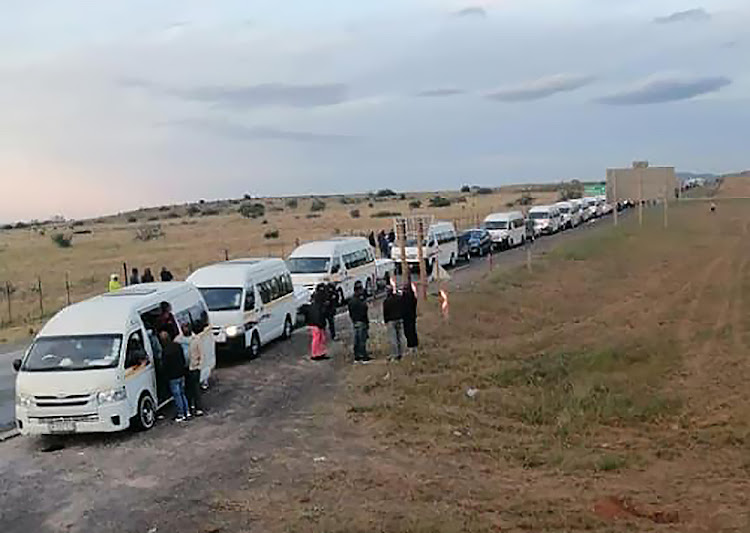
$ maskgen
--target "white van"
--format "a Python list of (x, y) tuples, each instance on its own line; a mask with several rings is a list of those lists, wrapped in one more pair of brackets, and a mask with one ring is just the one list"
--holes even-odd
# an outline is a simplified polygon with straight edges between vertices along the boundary
[(530, 208), (528, 218), (534, 222), (535, 233), (540, 234), (552, 234), (558, 232), (561, 228), (561, 217), (559, 209), (554, 206), (538, 206)]
[(321, 241), (317, 241), (304, 244), (295, 249), (288, 258), (286, 262), (295, 286), (305, 287), (311, 294), (318, 283), (332, 282), (337, 284), (340, 303), (353, 296), (355, 283), (360, 281), (368, 295), (374, 294), (376, 287), (377, 270), (374, 252), (367, 239), (359, 237), (344, 237)]
[(238, 259), (204, 267), (192, 273), (187, 280), (198, 288), (206, 302), (217, 349), (228, 349), (242, 352), (246, 351), (250, 357), (257, 357), (262, 346), (280, 337), (289, 338), (297, 321), (298, 302), (295, 296), (292, 279), (285, 262), (280, 259)]
[[(458, 239), (454, 225), (450, 222), (436, 222), (429, 227), (423, 248), (423, 253), (428, 273), (432, 273), (436, 264), (443, 266), (455, 266), (458, 256)], [(406, 254), (410, 269), (418, 269), (418, 245), (415, 237), (406, 240)], [(400, 270), (401, 251), (397, 241), (392, 248), (391, 255), (396, 264), (396, 269)]]
[(596, 198), (591, 197), (587, 197), (583, 199), (588, 215), (589, 219), (596, 218), (601, 215), (601, 210), (597, 203)]
[(561, 221), (563, 229), (571, 229), (580, 225), (582, 221), (580, 205), (576, 202), (572, 201), (563, 201), (554, 205), (559, 209), (561, 216)]
[(146, 430), (154, 426), (157, 410), (169, 400), (169, 392), (157, 384), (157, 367), (160, 349), (155, 353), (153, 346), (158, 346), (155, 333), (161, 302), (169, 302), (178, 325), (192, 324), (204, 344), (204, 356), (201, 380), (207, 380), (216, 363), (207, 307), (199, 291), (192, 285), (181, 282), (134, 285), (69, 306), (60, 311), (43, 327), (22, 359), (13, 362), (18, 374), (16, 380), (16, 420), (19, 431), (25, 435), (60, 434), (121, 431), (131, 426)]
[(525, 218), (521, 212), (508, 212), (504, 213), (494, 213), (487, 216), (481, 226), (488, 231), (492, 237), (493, 247), (498, 248), (507, 248), (524, 244), (526, 240)]

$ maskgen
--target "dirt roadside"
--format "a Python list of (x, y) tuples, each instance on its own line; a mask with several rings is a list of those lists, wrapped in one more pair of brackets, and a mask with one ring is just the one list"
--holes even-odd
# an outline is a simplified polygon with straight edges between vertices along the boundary
[[(285, 483), (293, 486), (302, 474), (318, 468), (335, 475), (336, 455), (347, 454), (364, 466), (371, 458), (366, 441), (351, 433), (351, 428), (330, 426), (342, 384), (340, 379), (346, 356), (345, 344), (338, 344), (332, 361), (317, 365), (303, 358), (307, 342), (305, 331), (297, 331), (290, 342), (271, 345), (257, 361), (226, 366), (218, 370), (215, 385), (206, 397), (209, 415), (184, 427), (166, 421), (147, 434), (78, 437), (64, 440), (64, 449), (42, 453), (45, 441), (19, 438), (0, 444), (0, 523), (7, 532), (172, 531), (234, 531), (255, 530), (265, 507), (262, 498), (240, 513), (221, 513), (226, 501), (237, 501), (237, 495), (261, 485), (263, 498), (271, 498)], [(460, 291), (488, 271), (488, 263), (476, 261), (468, 268), (456, 270), (450, 285)], [(543, 254), (559, 243), (581, 237), (597, 225), (593, 225), (536, 242), (534, 253)], [(524, 263), (527, 253), (520, 249), (494, 256), (495, 268), (509, 268)], [(344, 343), (348, 342), (348, 329), (342, 326)], [(309, 513), (319, 512), (311, 502)]]

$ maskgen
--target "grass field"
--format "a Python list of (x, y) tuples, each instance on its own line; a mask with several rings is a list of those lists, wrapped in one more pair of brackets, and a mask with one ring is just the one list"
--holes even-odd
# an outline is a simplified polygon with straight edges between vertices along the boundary
[(316, 439), (310, 436), (310, 446), (327, 456), (314, 466), (300, 460), (295, 450), (280, 449), (273, 458), (275, 484), (217, 498), (215, 521), (242, 514), (267, 531), (383, 532), (544, 531), (650, 531), (705, 532), (750, 530), (750, 402), (748, 352), (750, 341), (750, 202), (723, 202), (715, 215), (702, 203), (687, 202), (672, 209), (670, 230), (663, 230), (660, 210), (647, 211), (643, 229), (632, 215), (617, 228), (603, 226), (539, 259), (531, 273), (523, 269), (499, 272), (452, 295), (450, 322), (443, 321), (432, 304), (423, 310), (420, 326), (423, 345), (419, 356), (396, 366), (382, 363), (385, 347), (378, 341), (379, 363), (349, 371), (345, 390), (322, 410)]
[[(311, 212), (313, 199), (298, 198), (296, 207), (290, 207), (287, 199), (227, 201), (214, 205), (175, 206), (150, 209), (101, 219), (62, 225), (0, 231), (0, 342), (27, 337), (41, 325), (38, 284), (41, 279), (44, 317), (48, 317), (67, 303), (65, 280), (68, 276), (72, 301), (77, 301), (105, 291), (110, 273), (122, 274), (123, 262), (142, 271), (149, 266), (156, 275), (163, 264), (179, 279), (184, 279), (192, 269), (225, 259), (225, 249), (230, 257), (267, 256), (282, 257), (293, 249), (297, 240), (301, 242), (337, 235), (360, 234), (392, 227), (392, 216), (382, 216), (387, 213), (433, 214), (438, 219), (455, 220), (459, 227), (472, 227), (492, 210), (502, 210), (521, 196), (519, 191), (488, 194), (448, 192), (440, 194), (454, 202), (450, 206), (430, 209), (428, 203), (433, 194), (409, 194), (402, 200), (398, 196), (381, 201), (360, 196), (323, 198), (325, 210)], [(164, 236), (147, 242), (134, 239), (137, 229), (145, 225), (161, 225)], [(264, 204), (265, 215), (254, 219), (241, 217), (237, 209), (243, 204)], [(72, 247), (60, 247), (50, 238), (58, 233), (73, 236)], [(557, 200), (555, 192), (532, 192), (537, 203)], [(11, 295), (11, 310), (7, 309), (6, 281), (16, 290)], [(266, 232), (278, 230), (278, 238), (265, 238)], [(422, 208), (410, 208), (410, 202), (421, 201)], [(359, 210), (359, 218), (352, 217), (351, 210)], [(190, 217), (189, 209), (198, 210)], [(202, 216), (196, 213), (219, 213)]]

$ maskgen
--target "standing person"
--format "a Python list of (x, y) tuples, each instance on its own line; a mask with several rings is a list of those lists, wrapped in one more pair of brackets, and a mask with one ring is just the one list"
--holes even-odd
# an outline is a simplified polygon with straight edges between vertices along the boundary
[(157, 320), (157, 330), (161, 335), (161, 332), (167, 332), (171, 340), (173, 340), (179, 335), (180, 331), (173, 313), (172, 312), (171, 304), (163, 300), (160, 304), (160, 314)]
[(131, 285), (139, 284), (140, 282), (140, 278), (138, 270), (135, 266), (131, 272), (129, 283)]
[(164, 266), (163, 266), (160, 273), (160, 278), (162, 282), (168, 282), (173, 281), (174, 278), (171, 272)]
[(389, 359), (397, 361), (402, 359), (403, 354), (403, 346), (402, 331), (403, 327), (402, 320), (402, 305), (399, 297), (394, 291), (390, 284), (387, 288), (387, 294), (383, 304), (383, 319), (391, 337), (392, 353)]
[(406, 282), (404, 285), (401, 299), (402, 307), (403, 328), (407, 343), (407, 348), (414, 350), (418, 347), (418, 339), (416, 327), (418, 301), (410, 283)]
[(176, 422), (184, 422), (190, 415), (188, 408), (187, 399), (185, 395), (185, 379), (186, 371), (184, 353), (182, 347), (174, 341), (166, 331), (161, 331), (160, 336), (163, 347), (162, 353), (165, 377), (168, 381), (170, 390), (175, 402), (177, 413)]
[(325, 316), (330, 335), (331, 340), (336, 340), (336, 334), (335, 317), (339, 302), (339, 294), (335, 284), (331, 283), (327, 283), (325, 286), (326, 304), (326, 312)]
[(354, 334), (354, 344), (353, 348), (354, 354), (354, 362), (365, 364), (372, 361), (367, 352), (367, 343), (369, 332), (369, 326), (368, 307), (365, 294), (361, 282), (357, 281), (355, 284), (353, 297), (348, 301), (348, 312), (353, 324)]
[(188, 351), (188, 370), (186, 378), (186, 395), (189, 411), (194, 416), (202, 416), (204, 413), (202, 409), (201, 394), (201, 370), (204, 356), (203, 351), (202, 342), (199, 336), (200, 332), (194, 327), (189, 338)]
[(376, 245), (375, 235), (373, 231), (370, 231), (368, 235), (368, 240), (370, 244), (370, 245), (374, 248), (378, 247)]
[(149, 267), (145, 268), (143, 274), (141, 278), (141, 283), (151, 283), (155, 281), (155, 280), (151, 271)]
[(385, 231), (381, 230), (378, 235), (378, 242), (381, 255), (383, 259), (389, 258), (389, 245), (386, 236)]
[(115, 292), (121, 289), (121, 285), (119, 281), (119, 276), (116, 274), (111, 274), (110, 279), (108, 285), (108, 292)]
[(318, 284), (312, 297), (312, 301), (307, 310), (307, 322), (311, 335), (311, 351), (310, 356), (312, 360), (321, 360), (327, 358), (326, 335), (325, 337), (326, 315), (327, 299), (325, 286), (322, 284)]

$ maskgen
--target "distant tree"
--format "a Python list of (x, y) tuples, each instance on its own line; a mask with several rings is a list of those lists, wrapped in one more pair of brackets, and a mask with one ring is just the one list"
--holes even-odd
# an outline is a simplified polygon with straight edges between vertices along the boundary
[(421, 208), (422, 204), (423, 203), (419, 200), (415, 200), (417, 199), (410, 201), (408, 205), (410, 209), (416, 209)]
[(353, 218), (360, 218), (360, 210), (358, 209), (351, 209), (349, 213), (352, 219)]
[(431, 198), (429, 201), (430, 208), (431, 207), (439, 208), (451, 206), (451, 201), (447, 198), (438, 195)]
[(264, 238), (268, 240), (273, 239), (278, 239), (279, 237), (279, 230), (275, 229), (273, 230), (269, 230), (264, 233)]
[(378, 211), (378, 212), (371, 214), (371, 218), (388, 218), (397, 217), (401, 216), (401, 212), (387, 211)]
[(383, 189), (379, 190), (375, 193), (375, 197), (380, 198), (382, 198), (396, 196), (397, 193), (391, 189), (385, 188), (387, 189)]
[(194, 204), (189, 204), (186, 210), (187, 214), (187, 215), (192, 217), (201, 213), (201, 208)]
[(325, 202), (318, 198), (313, 198), (312, 203), (310, 208), (311, 212), (317, 212), (325, 210), (326, 206)]
[(469, 185), (465, 185), (461, 187), (460, 192), (463, 193), (469, 193), (471, 192), (471, 188)]
[(291, 199), (287, 199), (286, 204), (287, 207), (291, 209), (296, 209), (298, 206), (298, 202), (297, 198), (289, 198)]
[(248, 193), (247, 193), (243, 195), (244, 200), (251, 200), (254, 198)]
[(491, 194), (494, 192), (492, 188), (484, 187), (480, 187), (476, 189), (476, 193), (479, 195), (486, 195)]
[(243, 217), (248, 218), (257, 218), (261, 217), (265, 215), (265, 208), (264, 204), (260, 203), (245, 203), (240, 206), (238, 211)]

